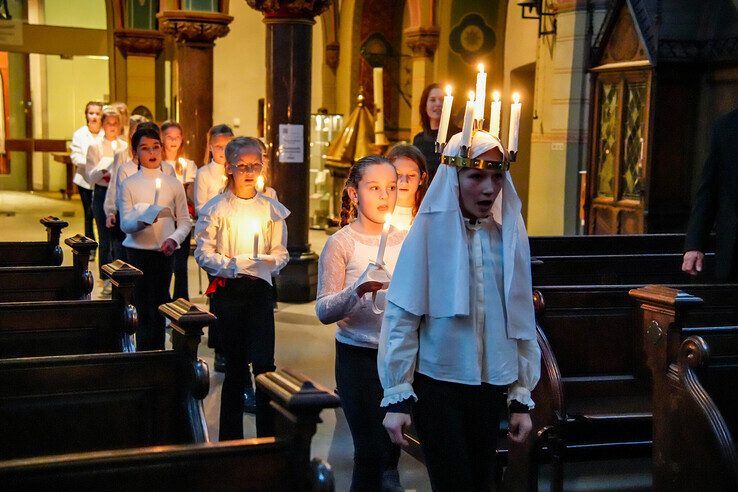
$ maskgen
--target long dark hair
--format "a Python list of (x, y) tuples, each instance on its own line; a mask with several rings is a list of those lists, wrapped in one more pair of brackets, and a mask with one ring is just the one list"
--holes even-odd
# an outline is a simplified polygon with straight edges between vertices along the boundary
[(425, 157), (419, 149), (413, 145), (403, 144), (399, 144), (392, 147), (387, 155), (387, 159), (392, 163), (397, 159), (403, 157), (412, 160), (418, 167), (420, 174), (420, 182), (415, 194), (415, 202), (412, 211), (412, 217), (416, 215), (420, 205), (427, 191), (428, 185), (428, 177), (427, 166)]
[(437, 83), (432, 83), (426, 87), (423, 91), (421, 95), (419, 109), (422, 127), (425, 133), (429, 133), (431, 130), (430, 123), (430, 119), (427, 112), (427, 102), (429, 98), (430, 92), (435, 89), (441, 89), (440, 85)]
[(206, 144), (205, 149), (205, 154), (203, 164), (208, 164), (212, 159), (212, 154), (209, 148), (211, 139), (217, 136), (222, 135), (226, 135), (232, 137), (234, 136), (233, 130), (227, 125), (223, 124), (219, 124), (211, 127), (207, 134)]
[(357, 208), (352, 202), (347, 189), (352, 188), (358, 190), (358, 186), (367, 168), (374, 165), (385, 164), (391, 165), (391, 162), (383, 156), (379, 155), (368, 155), (356, 161), (351, 167), (343, 188), (340, 217), (341, 219), (340, 225), (342, 227), (350, 223), (351, 220), (357, 216)]
[(158, 126), (152, 122), (143, 122), (140, 123), (131, 137), (131, 142), (134, 154), (136, 154), (138, 146), (142, 138), (147, 137), (156, 140), (162, 145), (161, 135)]

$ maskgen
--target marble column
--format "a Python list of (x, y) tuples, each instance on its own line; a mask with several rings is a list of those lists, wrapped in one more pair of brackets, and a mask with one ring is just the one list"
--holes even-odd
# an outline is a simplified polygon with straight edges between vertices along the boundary
[(411, 135), (414, 135), (422, 130), (422, 127), (418, 110), (422, 93), (426, 86), (434, 82), (433, 77), (433, 57), (439, 41), (439, 28), (435, 26), (427, 26), (425, 27), (413, 27), (405, 30), (404, 33), (407, 46), (411, 49), (413, 54), (412, 69), (412, 101), (411, 124)]
[(220, 13), (176, 10), (178, 11), (164, 11), (158, 14), (160, 30), (176, 39), (176, 82), (175, 93), (177, 97), (177, 119), (184, 129), (185, 152), (186, 157), (195, 161), (198, 166), (202, 165), (205, 148), (206, 133), (213, 124), (213, 49), (215, 40), (226, 35), (229, 31), (228, 25), (234, 18), (230, 16)]
[(331, 0), (247, 0), (248, 5), (263, 13), (266, 26), (266, 67), (267, 73), (265, 130), (271, 163), (271, 182), (282, 202), (292, 212), (287, 220), (290, 261), (278, 278), (277, 289), (280, 300), (291, 302), (307, 302), (315, 299), (317, 283), (317, 256), (311, 249), (308, 240), (309, 210), (309, 143), (311, 88), (312, 32), (315, 17), (327, 9)]

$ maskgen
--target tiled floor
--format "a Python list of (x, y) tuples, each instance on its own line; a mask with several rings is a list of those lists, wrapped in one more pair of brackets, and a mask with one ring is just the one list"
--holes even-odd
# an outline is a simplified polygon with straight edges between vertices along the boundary
[[(320, 324), (314, 314), (314, 303), (300, 304), (280, 303), (276, 317), (276, 362), (278, 367), (294, 369), (307, 375), (328, 388), (334, 388), (334, 327)], [(81, 204), (79, 200), (65, 201), (58, 199), (58, 195), (0, 191), (0, 241), (42, 240), (46, 234), (37, 219), (50, 214), (65, 218), (71, 225), (62, 233), (62, 239), (83, 231)], [(634, 461), (575, 464), (567, 466), (567, 490), (646, 490), (649, 483), (647, 459)], [(338, 492), (349, 489), (352, 466), (352, 443), (345, 419), (340, 409), (335, 411), (323, 411), (323, 420), (313, 441), (312, 454), (329, 462), (333, 468)], [(213, 371), (213, 353), (204, 339), (199, 354), (211, 368), (211, 381), (210, 392), (204, 403), (211, 439), (217, 439), (219, 406), (222, 375)], [(404, 452), (400, 464), (401, 481), (407, 490), (430, 490), (425, 468)], [(191, 301), (207, 308), (202, 292), (206, 287), (207, 277), (199, 275), (199, 270), (191, 257), (189, 267), (189, 282)], [(319, 253), (328, 237), (321, 231), (310, 231), (311, 248)], [(243, 420), (247, 437), (255, 435), (254, 418), (246, 414)], [(65, 245), (65, 264), (71, 264), (71, 253)], [(102, 284), (98, 280), (92, 297), (98, 297)], [(91, 263), (91, 270), (97, 279), (97, 263)]]

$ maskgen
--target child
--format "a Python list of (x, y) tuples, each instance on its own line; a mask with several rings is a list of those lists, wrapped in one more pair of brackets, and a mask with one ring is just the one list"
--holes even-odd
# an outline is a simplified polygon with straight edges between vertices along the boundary
[[(540, 351), (536, 341), (528, 240), (520, 211), (522, 207), (506, 168), (506, 151), (498, 139), (485, 132), (475, 132), (469, 154), (471, 160), (459, 161), (460, 134), (453, 135), (443, 153), (455, 159), (440, 166), (406, 239), (389, 289), (380, 342), (378, 365), (385, 393), (381, 405), (389, 410), (383, 422), (393, 442), (407, 445), (401, 431), (411, 423), (411, 411), (422, 446), (433, 490), (490, 490), (499, 420), (498, 408), (506, 390), (510, 416), (509, 437), (515, 442), (523, 442), (532, 427), (528, 411), (534, 406), (530, 395), (540, 375)], [(502, 216), (495, 219), (489, 215), (501, 190)]]
[[(106, 227), (106, 215), (104, 209), (104, 203), (111, 175), (109, 170), (116, 154), (127, 152), (127, 144), (121, 136), (122, 124), (120, 113), (113, 107), (107, 106), (103, 108), (102, 117), (103, 138), (88, 147), (86, 161), (86, 171), (89, 183), (94, 186), (92, 208), (95, 219), (99, 242), (98, 251), (100, 279), (102, 276), (102, 266), (111, 262), (113, 258), (120, 258), (121, 252), (112, 250), (115, 246), (112, 235), (112, 231)], [(105, 279), (102, 294), (109, 295), (112, 287), (109, 279)]]
[[(256, 192), (256, 179), (262, 170), (262, 153), (256, 138), (236, 137), (226, 147), (228, 180), (226, 190), (209, 201), (200, 211), (196, 227), (196, 244), (195, 257), (199, 265), (214, 278), (207, 292), (212, 294), (211, 310), (218, 318), (226, 355), (226, 367), (221, 396), (219, 441), (243, 438), (243, 394), (250, 380), (248, 373), (248, 361), (252, 362), (255, 375), (274, 370), (274, 349), (275, 331), (271, 283), (273, 272), (277, 272), (288, 263), (286, 218), (290, 213), (281, 203)], [(257, 437), (274, 436), (273, 415), (267, 396), (257, 389), (256, 396), (256, 417)], [(258, 251), (254, 251), (256, 242), (258, 237)]]
[(77, 170), (72, 182), (77, 185), (83, 208), (85, 232), (85, 236), (94, 240), (95, 236), (93, 225), (92, 198), (93, 193), (92, 186), (87, 179), (86, 166), (88, 148), (102, 138), (101, 116), (103, 107), (102, 102), (90, 101), (85, 108), (86, 124), (75, 131), (72, 138), (70, 157)]
[(409, 229), (427, 190), (428, 178), (425, 158), (420, 150), (413, 145), (399, 144), (391, 149), (387, 156), (388, 160), (394, 165), (398, 176), (398, 197), (392, 221), (396, 228), (405, 230)]
[[(194, 217), (194, 206), (193, 202), (195, 177), (197, 170), (194, 161), (184, 158), (183, 134), (182, 127), (176, 121), (165, 121), (161, 127), (162, 140), (164, 145), (164, 161), (174, 166), (176, 178), (183, 184), (188, 201), (188, 209)], [(174, 253), (174, 290), (173, 299), (183, 298), (189, 300), (188, 287), (188, 271), (187, 264), (189, 256), (191, 235), (187, 235), (183, 242), (183, 246)]]
[[(192, 228), (183, 187), (176, 177), (162, 173), (161, 161), (163, 147), (158, 130), (140, 124), (130, 139), (141, 170), (123, 181), (118, 199), (121, 219), (121, 228), (127, 235), (123, 242), (128, 262), (143, 272), (143, 281), (137, 283), (136, 295), (139, 321), (139, 326), (136, 334), (137, 350), (163, 350), (165, 342), (165, 319), (157, 310), (160, 305), (169, 301), (169, 289), (173, 266), (172, 254), (179, 247)], [(162, 207), (158, 213), (152, 214), (156, 207)]]
[[(351, 432), (354, 445), (354, 466), (351, 490), (377, 490), (390, 484), (399, 487), (397, 471), (400, 449), (392, 444), (382, 427), (382, 413), (378, 407), (383, 395), (377, 371), (377, 350), (382, 316), (373, 312), (371, 294), (377, 292), (377, 304), (381, 306), (384, 302), (383, 283), (367, 281), (367, 271), (375, 267), (370, 264), (377, 256), (385, 215), (393, 211), (397, 198), (395, 169), (384, 157), (372, 155), (358, 160), (350, 169), (343, 193), (341, 219), (342, 228), (329, 238), (319, 259), (316, 313), (323, 324), (337, 323), (335, 375), (343, 410)], [(384, 254), (384, 268), (391, 276), (405, 233), (391, 226)]]

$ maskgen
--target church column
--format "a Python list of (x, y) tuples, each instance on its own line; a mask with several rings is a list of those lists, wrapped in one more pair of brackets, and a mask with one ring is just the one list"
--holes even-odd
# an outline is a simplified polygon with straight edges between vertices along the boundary
[(422, 130), (422, 127), (418, 110), (422, 93), (425, 87), (433, 82), (433, 57), (439, 41), (439, 27), (431, 26), (426, 27), (413, 27), (405, 30), (404, 34), (407, 46), (411, 49), (413, 54), (412, 75), (412, 99), (411, 126), (411, 135), (414, 135)]
[(291, 302), (306, 302), (315, 299), (317, 283), (317, 255), (311, 250), (308, 241), (309, 209), (309, 141), (311, 90), (312, 27), (315, 22), (314, 18), (328, 8), (331, 0), (315, 0), (311, 2), (300, 0), (246, 0), (249, 6), (263, 13), (266, 26), (266, 66), (267, 76), (266, 99), (266, 133), (271, 161), (271, 180), (282, 201), (291, 213), (287, 220), (290, 261), (278, 278), (278, 289), (280, 300)]
[(155, 67), (156, 59), (164, 48), (164, 35), (157, 31), (145, 29), (123, 28), (115, 30), (114, 35), (115, 46), (123, 56), (123, 70), (119, 74), (125, 80), (118, 84), (119, 90), (113, 99), (125, 101), (130, 110), (139, 105), (144, 105), (154, 113), (156, 106), (156, 82)]
[[(164, 10), (157, 15), (160, 30), (176, 39), (176, 85), (174, 89), (177, 99), (177, 119), (184, 129), (185, 155), (199, 165), (202, 163), (205, 150), (205, 135), (213, 123), (213, 49), (215, 40), (226, 35), (229, 31), (228, 24), (234, 19), (225, 12), (213, 12), (181, 10)], [(227, 2), (220, 2), (226, 5), (227, 10)]]

